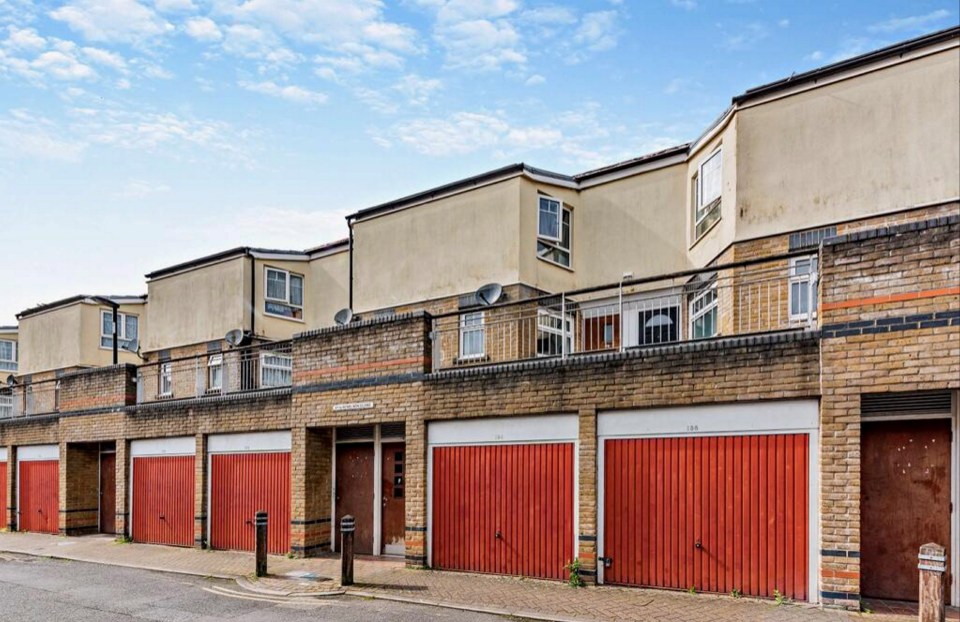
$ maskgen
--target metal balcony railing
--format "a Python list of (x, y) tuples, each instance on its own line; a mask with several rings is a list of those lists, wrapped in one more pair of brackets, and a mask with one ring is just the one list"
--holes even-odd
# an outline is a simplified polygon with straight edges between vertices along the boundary
[(283, 341), (231, 349), (194, 356), (174, 359), (141, 365), (137, 372), (137, 403), (231, 394), (292, 386), (293, 361), (291, 341)]
[(818, 292), (818, 254), (807, 252), (797, 252), (770, 258), (739, 262), (645, 279), (628, 278), (611, 285), (467, 309), (435, 316), (431, 332), (433, 368), (439, 370), (504, 363), (541, 358), (559, 358), (724, 337), (815, 327)]
[(49, 380), (16, 385), (0, 389), (0, 419), (56, 413), (60, 407), (60, 391), (61, 383), (57, 378)]

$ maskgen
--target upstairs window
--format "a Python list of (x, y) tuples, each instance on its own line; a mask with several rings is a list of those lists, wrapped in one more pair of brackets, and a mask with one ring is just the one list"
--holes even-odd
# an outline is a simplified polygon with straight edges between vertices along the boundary
[(207, 372), (207, 391), (212, 393), (221, 391), (223, 382), (223, 354), (215, 354), (208, 357)]
[[(118, 313), (118, 345), (120, 349), (136, 350), (136, 343), (138, 339), (138, 316), (122, 313)], [(113, 314), (112, 310), (101, 310), (101, 348), (113, 348)]]
[(538, 223), (537, 257), (569, 268), (571, 264), (572, 211), (559, 200), (542, 195), (539, 199)]
[(0, 419), (12, 417), (13, 415), (13, 397), (10, 393), (0, 394)]
[(173, 372), (173, 363), (161, 363), (159, 367), (158, 384), (158, 395), (161, 397), (169, 397), (173, 395), (173, 384), (172, 380)]
[(485, 342), (484, 311), (467, 313), (460, 316), (459, 340), (460, 360), (478, 359), (485, 356)]
[(789, 307), (791, 320), (809, 320), (811, 312), (815, 318), (817, 307), (817, 291), (816, 278), (818, 267), (818, 257), (799, 257), (791, 260), (789, 278)]
[(694, 182), (695, 208), (695, 237), (698, 239), (707, 232), (720, 217), (720, 210), (722, 187), (722, 151), (719, 149), (700, 163)]
[(286, 318), (302, 319), (303, 309), (303, 295), (304, 281), (303, 276), (284, 270), (267, 267), (265, 271), (265, 313)]
[(17, 372), (17, 342), (10, 340), (0, 340), (0, 371), (8, 371)]
[(292, 386), (292, 366), (293, 360), (292, 356), (270, 352), (262, 352), (260, 355), (261, 383), (261, 388), (282, 387)]
[(565, 322), (561, 313), (546, 309), (539, 309), (537, 320), (537, 356), (541, 357), (552, 356), (559, 356), (573, 353), (573, 320), (568, 316)]

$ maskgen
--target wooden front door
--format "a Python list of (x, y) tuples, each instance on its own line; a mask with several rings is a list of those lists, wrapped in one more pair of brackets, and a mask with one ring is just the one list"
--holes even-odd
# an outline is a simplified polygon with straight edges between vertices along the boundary
[(381, 476), (382, 522), (381, 538), (383, 554), (394, 555), (404, 555), (405, 519), (405, 443), (387, 443), (382, 446), (382, 472)]
[(99, 508), (99, 532), (106, 534), (116, 534), (116, 453), (101, 453), (100, 458)]
[[(951, 491), (951, 422), (947, 419), (863, 423), (861, 434), (861, 591), (863, 596), (876, 598), (918, 601), (918, 584), (917, 555), (921, 545), (932, 542), (951, 547)], [(950, 585), (951, 579), (948, 572), (945, 585)]]
[(352, 515), (355, 519), (354, 549), (357, 554), (374, 554), (373, 545), (374, 463), (374, 447), (372, 443), (359, 443), (355, 444), (338, 444), (336, 448), (336, 507), (335, 540), (336, 549), (340, 550), (340, 532), (339, 527), (341, 518), (346, 515)]

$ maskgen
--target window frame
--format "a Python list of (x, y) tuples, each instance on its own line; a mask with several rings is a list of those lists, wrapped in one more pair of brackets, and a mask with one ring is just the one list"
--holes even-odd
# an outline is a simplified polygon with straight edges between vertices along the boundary
[(173, 397), (173, 362), (161, 362), (158, 367), (158, 397)]
[[(575, 318), (568, 316), (564, 318), (561, 312), (551, 309), (537, 308), (537, 314), (536, 357), (541, 358), (564, 356), (564, 332), (563, 325), (566, 323), (567, 332), (566, 355), (575, 353), (575, 333), (576, 323)], [(560, 351), (556, 353), (542, 353), (539, 346), (541, 333), (559, 337), (560, 341)], [(540, 319), (548, 317), (561, 321), (561, 328), (555, 328), (552, 326), (545, 326)]]
[[(690, 295), (690, 299), (688, 306), (690, 334), (690, 340), (707, 339), (719, 336), (719, 325), (720, 317), (719, 306), (720, 298), (716, 278), (714, 278), (704, 284)], [(711, 335), (698, 337), (696, 335), (695, 323), (702, 318), (714, 311), (716, 309), (716, 315), (714, 325), (714, 330)], [(713, 300), (701, 309), (695, 312), (694, 307), (700, 300), (711, 294), (713, 295)]]
[[(805, 321), (817, 318), (818, 294), (816, 286), (819, 265), (819, 258), (815, 255), (804, 257), (795, 257), (790, 259), (788, 278), (788, 317), (790, 321)], [(806, 310), (795, 314), (793, 310), (794, 294), (793, 296), (794, 285), (797, 284), (809, 287), (811, 280), (814, 285), (810, 289), (810, 296), (808, 297)], [(796, 269), (801, 262), (808, 264), (808, 272), (801, 274), (797, 274)]]
[(16, 372), (18, 369), (18, 342), (13, 340), (5, 339), (0, 339), (0, 344), (10, 343), (11, 349), (11, 359), (0, 358), (0, 371), (7, 371)]
[[(697, 165), (697, 170), (694, 180), (694, 236), (697, 241), (706, 234), (720, 219), (719, 211), (722, 199), (723, 162), (722, 157), (723, 149), (721, 144)], [(704, 167), (714, 159), (718, 157), (720, 181), (717, 195), (704, 203), (703, 191)], [(700, 232), (701, 224), (716, 214), (716, 219)]]
[[(207, 386), (206, 391), (209, 393), (223, 393), (223, 352), (208, 355), (207, 368)], [(213, 382), (215, 368), (220, 372), (218, 382), (215, 386)]]
[[(486, 315), (485, 311), (480, 310), (478, 311), (469, 311), (460, 314), (458, 322), (458, 336), (459, 340), (458, 355), (458, 360), (462, 361), (466, 361), (482, 359), (486, 357)], [(481, 350), (477, 353), (465, 354), (464, 349), (465, 338), (468, 333), (479, 333), (481, 337), (479, 341)], [(478, 317), (480, 321), (476, 324), (467, 324), (468, 317)]]
[[(539, 195), (538, 203), (537, 247), (536, 254), (538, 259), (563, 268), (572, 271), (573, 219), (573, 209), (559, 199), (545, 195)], [(555, 239), (553, 237), (541, 235), (540, 230), (540, 213), (539, 204), (544, 200), (555, 202), (559, 204), (558, 223), (559, 228), (558, 232), (559, 237)], [(546, 253), (555, 251), (566, 255), (567, 263), (557, 261), (541, 253), (540, 244), (546, 247)], [(564, 230), (566, 228), (567, 245), (563, 246)]]
[[(135, 314), (117, 311), (117, 316), (118, 328), (117, 326), (118, 349), (124, 349), (124, 343), (130, 344), (135, 339), (139, 341), (139, 315)], [(100, 349), (113, 350), (113, 335), (112, 331), (108, 334), (103, 334), (104, 324), (104, 318), (108, 317), (112, 325), (113, 319), (113, 310), (100, 308)], [(136, 320), (137, 328), (137, 335), (133, 338), (127, 337), (127, 319), (130, 318)], [(109, 340), (105, 346), (104, 340)]]
[[(556, 243), (560, 243), (562, 239), (562, 218), (564, 207), (564, 201), (547, 195), (538, 195), (538, 209), (537, 232), (537, 237), (541, 239), (551, 241)], [(556, 220), (557, 218), (557, 233), (555, 237), (542, 232), (543, 214), (543, 207), (545, 203), (549, 204), (552, 203), (557, 205)]]
[(0, 394), (0, 419), (13, 418), (14, 397), (11, 393)]
[[(264, 314), (268, 316), (288, 320), (303, 322), (304, 297), (306, 280), (304, 275), (280, 268), (264, 265), (263, 295), (264, 299)], [(269, 275), (270, 271), (284, 275), (284, 298), (270, 297), (269, 292)], [(292, 289), (291, 284), (293, 278), (298, 278), (300, 282), (300, 304), (292, 303)], [(292, 311), (289, 316), (269, 311), (267, 306), (272, 303), (287, 307)]]
[[(292, 386), (292, 378), (293, 356), (286, 354), (268, 351), (263, 351), (259, 353), (259, 387), (262, 389), (279, 388)], [(286, 384), (277, 384), (275, 383), (267, 384), (264, 379), (266, 370), (279, 372), (283, 374), (289, 375), (290, 381)], [(287, 362), (283, 365), (267, 362), (271, 358)]]

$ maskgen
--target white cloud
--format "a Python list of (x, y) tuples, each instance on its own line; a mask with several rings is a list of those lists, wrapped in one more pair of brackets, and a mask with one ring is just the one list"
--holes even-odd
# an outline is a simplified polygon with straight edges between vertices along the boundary
[(275, 35), (272, 31), (244, 24), (238, 24), (225, 27), (225, 38), (223, 42), (223, 49), (229, 53), (256, 60), (273, 65), (293, 63), (303, 60), (301, 55), (285, 47), (281, 39)]
[(153, 10), (134, 0), (73, 0), (72, 2), (50, 12), (50, 18), (65, 22), (72, 30), (82, 33), (87, 39), (97, 41), (111, 41), (131, 43), (140, 43), (173, 31), (173, 26), (162, 18)]
[(18, 50), (40, 50), (45, 48), (47, 43), (46, 39), (38, 34), (36, 30), (32, 28), (27, 28), (21, 29), (15, 26), (7, 26), (8, 38), (2, 43), (6, 47)]
[(505, 20), (468, 20), (444, 25), (436, 31), (437, 40), (445, 50), (448, 67), (484, 70), (495, 70), (507, 65), (523, 65), (528, 58), (522, 49), (520, 35), (511, 23)]
[(25, 158), (35, 158), (49, 160), (72, 162), (79, 160), (86, 146), (81, 142), (64, 138), (60, 130), (49, 120), (23, 110), (10, 110), (6, 118), (0, 116), (0, 159), (8, 159), (20, 161)]
[(509, 125), (499, 117), (481, 113), (459, 112), (446, 119), (422, 119), (402, 122), (393, 128), (390, 134), (395, 140), (412, 148), (422, 154), (434, 156), (461, 155), (498, 145), (510, 130)]
[(783, 18), (785, 19), (780, 19), (777, 23), (779, 27), (784, 28), (790, 27), (790, 23), (791, 23), (789, 19)]
[(92, 62), (101, 65), (108, 67), (120, 72), (125, 72), (127, 68), (126, 60), (118, 54), (98, 48), (90, 47), (83, 47), (82, 51), (85, 57)]
[(313, 91), (294, 85), (279, 85), (271, 81), (255, 83), (241, 81), (239, 84), (244, 89), (301, 104), (323, 104), (328, 100), (327, 95), (319, 92)]
[(407, 103), (414, 106), (423, 106), (427, 104), (434, 93), (442, 88), (442, 84), (441, 80), (433, 78), (424, 78), (415, 74), (410, 74), (402, 77), (392, 88), (406, 99)]
[(670, 0), (670, 4), (675, 7), (683, 9), (689, 11), (696, 9), (698, 5), (695, 0)]
[(555, 146), (563, 140), (563, 133), (559, 130), (555, 128), (541, 127), (528, 127), (524, 128), (511, 128), (505, 138), (505, 142), (509, 145), (522, 148), (531, 149), (540, 149)]
[(59, 79), (68, 80), (77, 80), (96, 77), (96, 73), (91, 67), (80, 62), (73, 56), (60, 51), (53, 50), (42, 53), (30, 63), (31, 67)]
[(217, 24), (211, 19), (207, 17), (196, 17), (186, 21), (183, 27), (187, 35), (199, 41), (214, 42), (222, 39), (223, 35)]
[(546, 82), (546, 78), (543, 76), (538, 74), (534, 74), (529, 77), (525, 80), (524, 84), (528, 86), (533, 86), (542, 84)]
[(821, 61), (824, 57), (824, 52), (820, 50), (816, 50), (806, 56), (806, 59), (813, 61)]
[(585, 14), (572, 40), (580, 46), (584, 46), (588, 49), (594, 51), (601, 51), (610, 49), (616, 46), (620, 32), (618, 21), (619, 15), (616, 11), (611, 10)]
[(118, 192), (114, 193), (115, 197), (131, 199), (141, 199), (153, 195), (166, 193), (171, 190), (170, 186), (163, 184), (153, 183), (143, 180), (129, 180)]
[(190, 0), (155, 0), (154, 5), (158, 11), (170, 13), (189, 12), (197, 10), (196, 5)]
[(769, 32), (766, 26), (758, 22), (743, 25), (737, 32), (731, 33), (726, 33), (721, 43), (721, 47), (730, 51), (742, 51), (752, 49), (757, 44), (769, 36)]
[(523, 11), (521, 17), (524, 21), (540, 25), (552, 26), (555, 25), (569, 25), (577, 22), (577, 17), (574, 11), (566, 7), (551, 5), (546, 5)]
[(889, 33), (918, 32), (930, 29), (933, 25), (946, 19), (951, 15), (950, 11), (944, 9), (940, 9), (926, 14), (897, 18), (891, 18), (887, 20), (870, 25), (867, 30), (874, 33)]
[[(254, 244), (275, 248), (305, 248), (316, 246), (319, 241), (330, 241), (346, 237), (347, 233), (346, 218), (353, 210), (343, 209), (305, 210), (282, 206), (266, 205), (241, 209), (235, 213), (230, 230), (232, 244)], [(183, 224), (182, 237), (204, 240), (222, 239), (224, 233), (222, 219), (215, 217), (206, 217), (201, 215), (198, 220)]]

